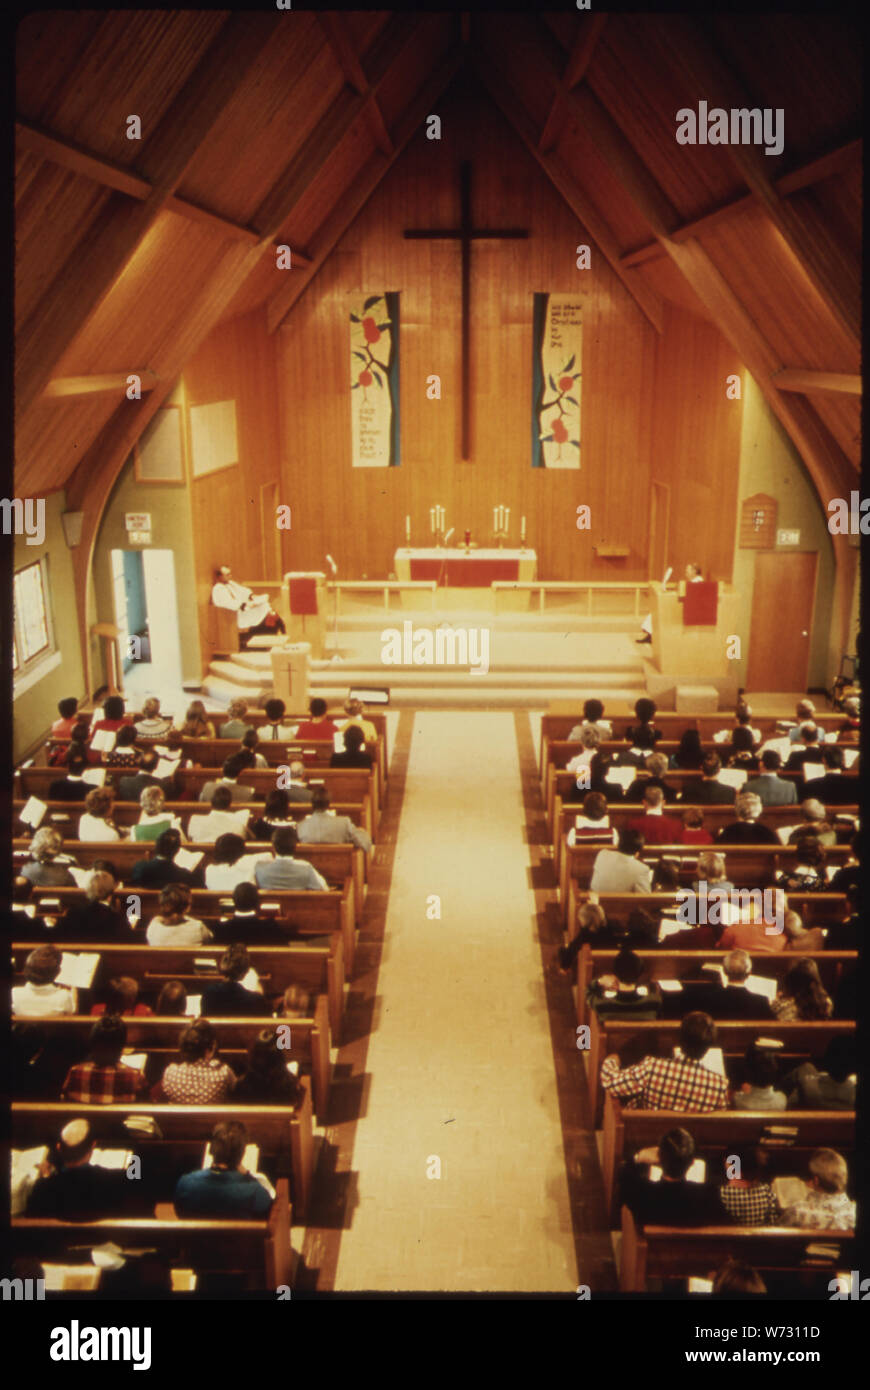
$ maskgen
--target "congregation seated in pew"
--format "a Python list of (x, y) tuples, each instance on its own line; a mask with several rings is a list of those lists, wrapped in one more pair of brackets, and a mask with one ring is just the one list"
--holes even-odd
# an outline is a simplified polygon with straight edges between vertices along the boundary
[(255, 787), (238, 780), (244, 773), (246, 762), (244, 755), (237, 753), (225, 759), (222, 768), (221, 779), (206, 782), (201, 789), (198, 797), (199, 801), (211, 801), (214, 791), (222, 785), (230, 790), (232, 804), (255, 802), (264, 799)]
[(356, 724), (347, 724), (344, 729), (341, 736), (344, 744), (344, 752), (333, 752), (330, 761), (330, 766), (334, 768), (354, 768), (371, 769), (373, 765), (372, 756), (365, 751), (365, 737), (361, 728)]
[(662, 1000), (659, 990), (653, 984), (642, 984), (643, 966), (637, 955), (624, 944), (620, 949), (610, 971), (592, 981), (587, 990), (587, 1002), (601, 1019), (615, 1018), (654, 1019), (658, 1017)]
[(206, 1018), (199, 1018), (184, 1030), (179, 1041), (178, 1060), (167, 1063), (153, 1092), (157, 1099), (181, 1105), (205, 1105), (224, 1102), (235, 1087), (237, 1078), (231, 1067), (218, 1057), (218, 1036)]
[(228, 946), (218, 964), (220, 980), (205, 984), (202, 995), (201, 1010), (204, 1017), (229, 1017), (268, 1016), (271, 1012), (271, 1005), (262, 992), (262, 988), (252, 989), (242, 982), (253, 973), (245, 944), (236, 942)]
[(12, 1014), (19, 1018), (36, 1018), (76, 1013), (76, 994), (74, 990), (55, 983), (62, 969), (62, 955), (53, 944), (35, 948), (27, 957), (24, 968), (25, 984), (12, 987)]
[[(219, 836), (226, 833), (239, 835), (245, 838), (253, 832), (255, 838), (261, 838), (253, 827), (249, 831), (249, 813), (245, 811), (232, 811), (233, 795), (230, 786), (218, 785), (213, 792), (210, 799), (211, 809), (207, 814), (190, 817), (188, 823), (188, 837), (192, 842), (215, 843)], [(254, 826), (259, 826), (261, 821), (257, 821)]]
[(146, 1094), (147, 1084), (144, 1073), (130, 1065), (122, 1062), (122, 1054), (127, 1044), (127, 1028), (122, 1018), (115, 1014), (104, 1013), (95, 1023), (89, 1041), (87, 1059), (71, 1066), (61, 1089), (61, 1099), (83, 1104), (112, 1104), (133, 1101)]
[(728, 1083), (725, 1077), (703, 1065), (703, 1060), (716, 1043), (716, 1028), (710, 1015), (694, 1010), (682, 1019), (679, 1031), (679, 1057), (645, 1057), (637, 1064), (621, 1070), (618, 1056), (610, 1055), (604, 1058), (601, 1069), (601, 1085), (629, 1108), (711, 1111), (728, 1107)]
[(153, 856), (136, 861), (130, 872), (129, 881), (131, 885), (160, 889), (173, 884), (200, 887), (203, 883), (202, 864), (191, 870), (175, 862), (181, 847), (181, 834), (176, 828), (162, 831), (155, 843)]
[(652, 871), (649, 865), (642, 863), (639, 857), (644, 847), (644, 839), (642, 833), (626, 828), (620, 830), (617, 846), (612, 849), (602, 849), (596, 857), (591, 880), (591, 889), (596, 892), (630, 892), (647, 893), (651, 891)]
[(140, 794), (141, 813), (138, 821), (132, 830), (131, 838), (136, 841), (156, 841), (163, 830), (174, 829), (178, 831), (183, 843), (186, 839), (179, 817), (166, 808), (165, 792), (157, 785), (144, 788)]
[(780, 842), (774, 831), (759, 820), (764, 808), (760, 797), (754, 793), (745, 791), (737, 796), (735, 804), (736, 820), (721, 828), (716, 837), (716, 842), (735, 845), (742, 844), (778, 845)]
[(256, 885), (261, 888), (276, 889), (327, 891), (328, 885), (312, 864), (294, 857), (298, 841), (295, 825), (276, 830), (272, 837), (272, 857), (257, 864), (254, 872)]
[(188, 916), (192, 900), (189, 887), (182, 883), (169, 883), (160, 890), (160, 910), (150, 922), (145, 933), (148, 944), (155, 946), (197, 946), (206, 944), (213, 939), (211, 931), (198, 919)]
[(205, 868), (205, 888), (216, 891), (230, 891), (243, 881), (252, 882), (256, 866), (265, 860), (263, 853), (245, 854), (245, 840), (239, 834), (221, 834), (215, 842), (212, 860)]
[[(339, 816), (330, 811), (331, 797), (327, 787), (315, 787), (312, 796), (312, 812), (297, 825), (298, 843), (350, 843), (367, 853), (371, 852), (372, 844), (371, 838), (365, 830), (355, 826), (348, 816)], [(350, 725), (350, 730), (356, 729), (356, 725)]]
[(245, 1125), (237, 1120), (226, 1120), (216, 1124), (209, 1145), (210, 1165), (185, 1174), (178, 1180), (173, 1200), (176, 1212), (180, 1216), (255, 1218), (267, 1214), (275, 1197), (275, 1191), (263, 1174), (249, 1172), (243, 1165), (248, 1137)]

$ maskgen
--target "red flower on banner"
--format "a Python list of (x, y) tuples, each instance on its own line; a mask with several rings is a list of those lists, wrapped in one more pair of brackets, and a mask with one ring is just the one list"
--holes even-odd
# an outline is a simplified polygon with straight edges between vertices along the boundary
[(363, 303), (365, 317), (350, 313), (351, 322), (361, 326), (364, 341), (362, 350), (353, 349), (353, 355), (361, 360), (364, 365), (351, 389), (362, 388), (366, 399), (366, 388), (374, 382), (382, 389), (384, 384), (378, 369), (387, 377), (388, 367), (376, 358), (371, 347), (380, 341), (382, 332), (390, 328), (390, 320), (378, 324), (374, 317), (365, 312), (381, 300), (382, 296), (372, 296)]

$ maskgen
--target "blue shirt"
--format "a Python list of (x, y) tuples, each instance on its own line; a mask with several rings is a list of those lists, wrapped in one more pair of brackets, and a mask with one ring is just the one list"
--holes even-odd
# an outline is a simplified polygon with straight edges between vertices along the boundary
[(175, 1192), (174, 1203), (178, 1216), (199, 1216), (221, 1218), (255, 1219), (267, 1215), (272, 1205), (272, 1199), (267, 1191), (251, 1174), (230, 1170), (207, 1168), (185, 1174), (178, 1181)]

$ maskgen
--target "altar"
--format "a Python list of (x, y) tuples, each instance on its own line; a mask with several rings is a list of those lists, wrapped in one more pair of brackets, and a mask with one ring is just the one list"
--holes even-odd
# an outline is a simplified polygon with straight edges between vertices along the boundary
[(493, 581), (512, 582), (520, 581), (529, 582), (536, 578), (537, 553), (529, 549), (513, 549), (481, 548), (468, 550), (464, 547), (407, 547), (396, 550), (394, 559), (396, 578), (400, 580), (435, 580), (440, 586), (458, 588), (489, 588)]

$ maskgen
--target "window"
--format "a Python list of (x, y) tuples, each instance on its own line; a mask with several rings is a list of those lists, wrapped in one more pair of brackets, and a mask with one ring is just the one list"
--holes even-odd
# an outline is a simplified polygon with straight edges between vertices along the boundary
[(17, 674), (25, 672), (54, 649), (47, 599), (46, 562), (44, 558), (19, 570), (14, 574), (14, 614), (13, 671)]

